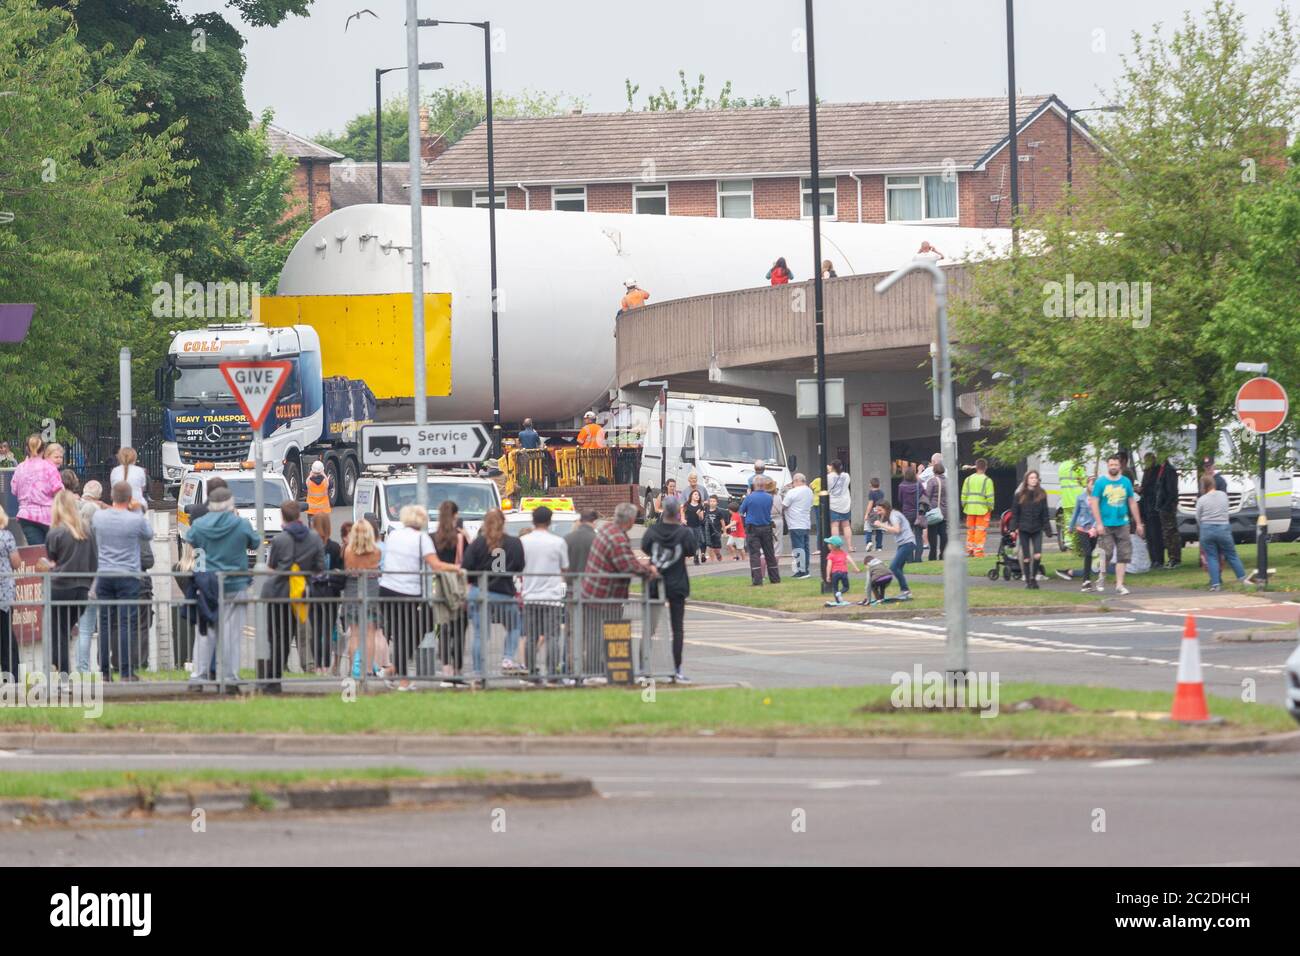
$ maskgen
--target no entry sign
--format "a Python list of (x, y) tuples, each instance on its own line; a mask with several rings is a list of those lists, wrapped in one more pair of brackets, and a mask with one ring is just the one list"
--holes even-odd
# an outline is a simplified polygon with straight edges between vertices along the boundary
[(1256, 377), (1243, 384), (1237, 394), (1235, 406), (1237, 417), (1250, 432), (1257, 434), (1268, 434), (1280, 427), (1287, 417), (1289, 404), (1286, 390), (1276, 381), (1267, 377)]

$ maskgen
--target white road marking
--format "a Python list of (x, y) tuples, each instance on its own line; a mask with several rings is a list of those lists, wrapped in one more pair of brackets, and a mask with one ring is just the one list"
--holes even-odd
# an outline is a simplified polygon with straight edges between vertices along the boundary
[(1033, 769), (1015, 768), (1002, 768), (998, 769), (993, 769), (961, 772), (956, 775), (962, 777), (1004, 777), (1030, 775), (1035, 773)]
[(1119, 768), (1141, 766), (1152, 764), (1155, 760), (1144, 758), (1114, 758), (1116, 759), (1100, 760), (1089, 765), (1094, 768)]

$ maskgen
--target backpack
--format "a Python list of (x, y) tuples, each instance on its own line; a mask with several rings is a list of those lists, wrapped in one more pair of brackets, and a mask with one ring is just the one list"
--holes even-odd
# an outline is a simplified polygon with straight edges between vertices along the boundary
[[(289, 596), (291, 609), (294, 616), (300, 624), (306, 622), (308, 617), (308, 605), (306, 600), (308, 587), (306, 575), (301, 573), (291, 573), (289, 577)], [(291, 565), (291, 572), (301, 572), (300, 566), (296, 562)]]

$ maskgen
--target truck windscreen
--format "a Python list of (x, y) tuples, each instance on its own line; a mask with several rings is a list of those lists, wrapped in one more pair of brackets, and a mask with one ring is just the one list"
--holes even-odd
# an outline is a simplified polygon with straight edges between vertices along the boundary
[(233, 403), (233, 398), (226, 380), (218, 368), (214, 366), (204, 367), (177, 365), (174, 386), (174, 395), (176, 400), (208, 404)]
[(761, 460), (768, 464), (779, 465), (783, 464), (782, 450), (779, 435), (773, 432), (736, 428), (714, 427), (701, 427), (700, 431), (698, 458), (705, 460), (751, 463), (756, 460)]
[[(480, 520), (490, 508), (498, 507), (498, 502), (492, 486), (476, 483), (439, 483), (428, 483), (428, 508), (432, 520), (436, 520), (437, 511), (442, 502), (449, 499), (457, 504), (460, 518), (468, 520)], [(416, 503), (416, 489), (413, 483), (386, 485), (386, 503), (389, 520), (399, 521), (402, 506)]]

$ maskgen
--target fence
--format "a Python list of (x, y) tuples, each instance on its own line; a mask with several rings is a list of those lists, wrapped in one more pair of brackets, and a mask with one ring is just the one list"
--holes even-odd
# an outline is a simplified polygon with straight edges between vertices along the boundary
[[(656, 637), (665, 601), (651, 598), (645, 588), (627, 598), (584, 599), (580, 575), (514, 575), (506, 579), (513, 594), (492, 594), (487, 586), (488, 572), (470, 576), (468, 603), (453, 612), (426, 597), (437, 589), (435, 572), (383, 576), (378, 572), (339, 572), (307, 581), (305, 575), (271, 572), (192, 574), (157, 572), (102, 574), (91, 578), (24, 567), (17, 571), (17, 598), (0, 618), (0, 673), (95, 672), (160, 688), (206, 687), (225, 692), (245, 683), (273, 693), (291, 687), (337, 688), (341, 679), (353, 677), (361, 690), (372, 684), (457, 686), (497, 683), (570, 684), (600, 682), (625, 672), (629, 680), (673, 675), (670, 640)], [(536, 587), (551, 595), (547, 600), (520, 597)], [(634, 575), (601, 575), (631, 583)]]
[[(58, 440), (66, 442), (65, 464), (74, 470), (82, 481), (97, 480), (107, 488), (111, 469), (117, 465), (115, 456), (121, 445), (120, 421), (116, 406), (98, 405), (69, 412), (53, 419)], [(133, 440), (138, 456), (138, 463), (152, 479), (161, 479), (162, 410), (158, 407), (137, 409), (132, 426)], [(8, 440), (20, 460), (26, 435), (43, 432), (42, 418), (0, 408), (0, 436)]]

